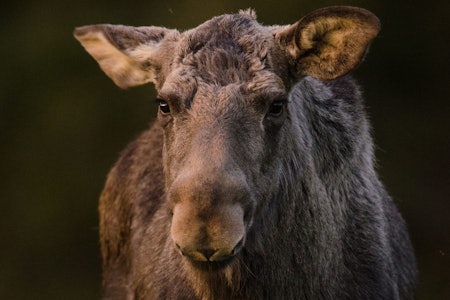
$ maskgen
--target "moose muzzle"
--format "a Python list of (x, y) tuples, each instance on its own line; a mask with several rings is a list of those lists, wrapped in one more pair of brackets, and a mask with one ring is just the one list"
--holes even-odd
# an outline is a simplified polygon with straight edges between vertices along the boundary
[(181, 175), (175, 181), (170, 192), (170, 199), (173, 204), (173, 216), (171, 228), (171, 237), (176, 246), (184, 256), (195, 261), (210, 262), (218, 262), (228, 259), (237, 254), (244, 244), (248, 216), (251, 211), (250, 204), (250, 193), (242, 172), (215, 172), (216, 174), (202, 172), (198, 174)]

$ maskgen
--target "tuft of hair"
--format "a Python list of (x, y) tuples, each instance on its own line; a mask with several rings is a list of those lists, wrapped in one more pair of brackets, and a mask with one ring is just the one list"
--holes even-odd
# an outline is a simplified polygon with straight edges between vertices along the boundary
[(247, 15), (251, 17), (256, 20), (257, 16), (255, 10), (251, 8), (246, 8), (248, 9), (240, 10), (239, 9), (239, 14)]

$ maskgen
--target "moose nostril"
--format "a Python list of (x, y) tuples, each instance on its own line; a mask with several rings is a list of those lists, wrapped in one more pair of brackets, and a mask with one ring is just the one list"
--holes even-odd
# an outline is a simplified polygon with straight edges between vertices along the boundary
[(203, 254), (207, 260), (211, 260), (210, 259), (216, 252), (216, 250), (212, 249), (202, 249), (198, 251)]

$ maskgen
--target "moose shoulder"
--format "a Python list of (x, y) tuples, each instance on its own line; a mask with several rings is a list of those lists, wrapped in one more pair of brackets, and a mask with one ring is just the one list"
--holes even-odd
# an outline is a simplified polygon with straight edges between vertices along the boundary
[(311, 12), (292, 26), (260, 26), (251, 10), (215, 17), (194, 29), (183, 32), (159, 27), (133, 27), (118, 25), (95, 25), (76, 28), (75, 36), (117, 85), (123, 88), (154, 82), (160, 106), (158, 116), (152, 127), (127, 147), (110, 173), (100, 201), (100, 237), (103, 261), (103, 298), (108, 299), (412, 299), (416, 277), (415, 260), (405, 224), (374, 171), (372, 142), (360, 92), (355, 82), (347, 75), (359, 65), (380, 27), (378, 19), (367, 10), (351, 7), (330, 7)]

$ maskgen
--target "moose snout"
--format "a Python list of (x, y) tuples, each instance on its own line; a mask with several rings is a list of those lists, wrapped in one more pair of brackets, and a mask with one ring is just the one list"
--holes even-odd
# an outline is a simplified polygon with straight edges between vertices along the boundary
[(190, 178), (174, 184), (170, 194), (173, 205), (173, 212), (171, 228), (171, 238), (181, 254), (192, 260), (203, 262), (218, 262), (226, 260), (237, 254), (244, 247), (246, 230), (248, 216), (251, 209), (250, 193), (245, 182), (236, 178), (225, 178), (221, 176), (219, 180), (205, 182), (197, 178)]
[(188, 202), (181, 202), (176, 205), (173, 212), (173, 216), (171, 228), (171, 235), (173, 240), (183, 255), (197, 261), (221, 261), (233, 256), (242, 248), (245, 237), (245, 233), (244, 210), (237, 204), (222, 205), (206, 213), (199, 210), (198, 206)]

